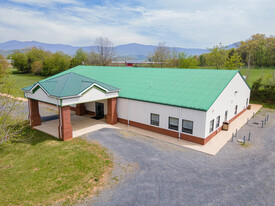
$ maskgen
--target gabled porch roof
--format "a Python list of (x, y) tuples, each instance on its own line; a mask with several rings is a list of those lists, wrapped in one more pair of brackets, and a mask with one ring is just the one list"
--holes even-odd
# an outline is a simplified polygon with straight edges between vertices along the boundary
[(57, 97), (61, 99), (64, 98), (72, 97), (81, 95), (86, 91), (93, 86), (95, 86), (101, 89), (105, 92), (116, 92), (120, 90), (120, 89), (104, 83), (85, 76), (71, 72), (52, 78), (43, 80), (34, 84), (29, 86), (22, 89), (23, 91), (28, 92), (34, 93), (39, 87), (43, 89), (44, 91), (48, 96)]

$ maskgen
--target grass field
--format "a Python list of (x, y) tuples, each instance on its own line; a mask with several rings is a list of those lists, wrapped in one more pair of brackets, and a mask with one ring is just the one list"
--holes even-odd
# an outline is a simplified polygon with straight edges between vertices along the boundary
[(80, 199), (88, 196), (92, 196), (103, 183), (112, 168), (112, 160), (108, 153), (99, 144), (92, 144), (82, 139), (78, 138), (66, 142), (60, 141), (44, 133), (28, 128), (24, 131), (28, 134), (32, 134), (33, 138), (19, 142), (14, 142), (4, 147), (0, 147), (0, 205), (49, 205), (59, 202), (65, 204), (73, 203)]
[(267, 79), (272, 80), (275, 82), (275, 68), (252, 68), (249, 70), (246, 68), (241, 68), (240, 70), (241, 74), (247, 77), (247, 82), (251, 88), (254, 82), (260, 78), (262, 78), (264, 83), (265, 82), (269, 80)]
[(12, 93), (13, 97), (14, 96), (24, 97), (24, 94), (22, 90), (21, 89), (27, 86), (34, 84), (34, 83), (39, 81), (45, 78), (46, 77), (43, 77), (31, 74), (24, 74), (16, 73), (12, 73), (10, 76), (11, 81), (14, 83), (14, 91)]

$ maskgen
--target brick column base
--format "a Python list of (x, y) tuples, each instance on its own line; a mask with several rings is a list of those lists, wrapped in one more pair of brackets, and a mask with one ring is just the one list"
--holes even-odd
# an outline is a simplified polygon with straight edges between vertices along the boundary
[(86, 110), (84, 104), (85, 103), (80, 103), (82, 104), (77, 104), (76, 107), (76, 115), (80, 115), (79, 116), (86, 114)]
[(35, 126), (41, 125), (41, 117), (39, 113), (39, 105), (37, 100), (29, 99), (28, 100), (29, 112), (29, 116), (30, 124), (32, 128)]
[(117, 103), (117, 98), (111, 98), (113, 99), (108, 99), (108, 110), (107, 114), (106, 121), (108, 124), (112, 124), (112, 125), (117, 123), (118, 120), (117, 115), (116, 107)]
[(72, 129), (71, 121), (70, 110), (70, 106), (67, 106), (63, 107), (58, 107), (59, 109), (59, 125), (58, 129), (59, 139), (63, 140), (64, 141), (69, 140), (73, 138)]

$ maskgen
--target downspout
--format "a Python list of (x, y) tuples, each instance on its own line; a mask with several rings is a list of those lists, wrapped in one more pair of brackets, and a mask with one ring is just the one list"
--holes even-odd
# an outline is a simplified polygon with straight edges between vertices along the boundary
[(62, 108), (63, 107), (60, 107), (59, 112), (59, 118), (60, 126), (59, 130), (61, 131), (59, 131), (60, 133), (61, 140), (63, 138), (62, 133), (62, 110), (61, 112)]
[(31, 126), (31, 114), (30, 103), (30, 99), (28, 97), (28, 106), (29, 116), (28, 116), (30, 124)]
[(130, 115), (130, 99), (128, 99), (128, 125), (129, 127)]
[(56, 104), (59, 111), (59, 125), (60, 123), (59, 131), (61, 139), (62, 139), (62, 112), (61, 109), (62, 111), (61, 107), (62, 108), (61, 106), (59, 110), (59, 107), (58, 102), (59, 102), (57, 98), (56, 97), (57, 103)]
[(179, 141), (180, 139), (181, 141), (180, 136), (182, 125), (182, 109), (180, 106), (179, 110), (180, 114), (179, 115), (180, 119), (179, 117), (179, 137), (178, 135), (179, 139)]

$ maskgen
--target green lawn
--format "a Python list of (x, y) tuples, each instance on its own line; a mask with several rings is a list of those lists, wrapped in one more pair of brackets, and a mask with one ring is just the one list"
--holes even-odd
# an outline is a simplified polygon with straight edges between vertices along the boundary
[(21, 89), (27, 86), (34, 84), (34, 83), (39, 81), (45, 78), (45, 77), (38, 76), (33, 74), (27, 74), (13, 73), (10, 75), (10, 79), (13, 81), (14, 85), (14, 91), (12, 93), (13, 97), (14, 96), (24, 97), (24, 94), (22, 90)]
[(252, 68), (249, 70), (246, 68), (241, 68), (240, 70), (241, 74), (247, 77), (247, 82), (251, 88), (254, 82), (260, 78), (262, 78), (264, 82), (268, 80), (268, 78), (273, 79), (274, 82), (275, 80), (275, 68)]
[(82, 198), (93, 195), (103, 183), (103, 174), (108, 175), (111, 170), (113, 164), (110, 156), (100, 145), (89, 143), (85, 140), (78, 138), (64, 142), (38, 131), (27, 128), (25, 132), (33, 136), (30, 140), (26, 140), (22, 142), (14, 142), (4, 147), (0, 147), (0, 205), (47, 205), (59, 202), (67, 204), (72, 203)]

